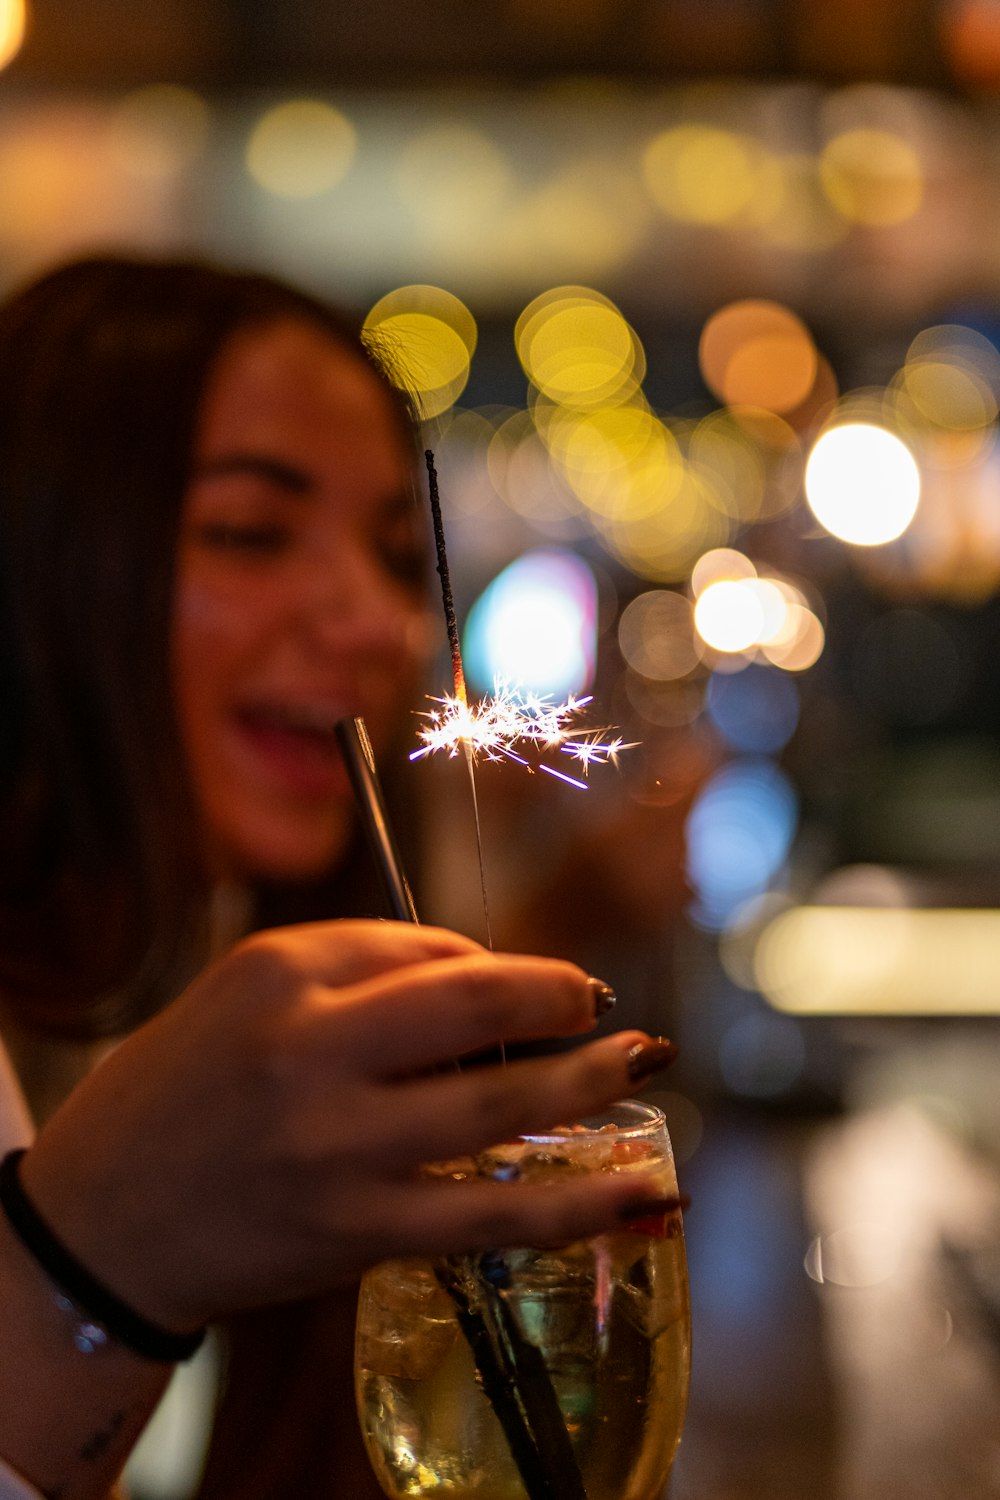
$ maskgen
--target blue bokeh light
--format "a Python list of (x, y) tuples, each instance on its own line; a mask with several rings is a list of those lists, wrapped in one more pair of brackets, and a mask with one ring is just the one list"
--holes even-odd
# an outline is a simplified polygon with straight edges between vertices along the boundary
[(746, 753), (774, 754), (783, 749), (795, 731), (799, 717), (799, 694), (795, 683), (789, 675), (775, 668), (752, 664), (738, 673), (714, 673), (709, 680), (706, 696), (706, 708), (710, 719), (732, 749)]
[(787, 859), (797, 827), (798, 798), (788, 778), (773, 762), (761, 757), (746, 757), (726, 765), (702, 788), (687, 818), (687, 873), (696, 898), (691, 914), (693, 919), (708, 930), (721, 930), (740, 905), (767, 890)]

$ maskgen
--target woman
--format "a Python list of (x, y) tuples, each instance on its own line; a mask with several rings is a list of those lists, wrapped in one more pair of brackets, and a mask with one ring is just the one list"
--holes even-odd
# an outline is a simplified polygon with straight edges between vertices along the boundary
[[(345, 1303), (326, 1295), (382, 1255), (571, 1236), (635, 1214), (637, 1187), (610, 1182), (550, 1191), (505, 1184), (456, 1195), (415, 1178), (417, 1164), (600, 1106), (670, 1060), (670, 1046), (631, 1031), (550, 1059), (455, 1072), (435, 1065), (500, 1040), (585, 1033), (612, 998), (606, 986), (555, 960), (491, 955), (451, 932), (347, 919), (273, 930), (276, 919), (350, 917), (372, 910), (351, 844), (351, 799), (332, 733), (338, 718), (360, 713), (383, 748), (416, 668), (423, 634), (423, 538), (412, 494), (412, 437), (404, 406), (374, 357), (326, 306), (266, 278), (197, 266), (107, 259), (79, 263), (48, 275), (0, 308), (0, 615), (6, 712), (0, 732), (0, 976), (5, 1033), (42, 1127), (26, 1155), (7, 1172), (6, 1219), (0, 1215), (0, 1444), (10, 1493), (103, 1496), (162, 1389), (171, 1361), (129, 1341), (132, 1314), (163, 1356), (215, 1319), (230, 1318), (231, 1363), (204, 1493), (247, 1497), (375, 1489), (359, 1459), (348, 1390)], [(95, 1277), (113, 1296), (112, 1338), (89, 1334), (88, 1307), (65, 1297), (18, 1226), (18, 1195), (46, 1223), (90, 1288)], [(0, 1087), (0, 1144), (28, 1141), (31, 1127), (9, 1085)]]

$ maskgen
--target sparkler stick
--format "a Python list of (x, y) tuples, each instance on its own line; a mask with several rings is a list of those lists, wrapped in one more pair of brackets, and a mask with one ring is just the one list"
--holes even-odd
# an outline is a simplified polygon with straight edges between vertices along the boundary
[[(494, 1280), (503, 1267), (503, 1256), (489, 1251), (485, 1257), (452, 1256), (436, 1264), (435, 1273), (455, 1305), (458, 1322), (469, 1345), (485, 1391), (502, 1426), (529, 1500), (587, 1500), (578, 1465), (541, 1352), (522, 1334), (513, 1311), (506, 1306)], [(382, 795), (372, 748), (362, 717), (339, 720), (334, 729), (382, 879), (397, 919), (419, 921)], [(492, 1272), (488, 1277), (483, 1268), (488, 1258)]]
[[(424, 452), (428, 476), (428, 488), (442, 598), (451, 657), (455, 699), (463, 708), (467, 707), (468, 699), (461, 653), (461, 647), (448, 564), (438, 482), (433, 452), (429, 449)], [(493, 947), (485, 873), (485, 866), (475, 774), (474, 756), (471, 742), (466, 738), (463, 746), (472, 797), (481, 892), (487, 944), (489, 948)], [(501, 1041), (500, 1051), (501, 1059), (505, 1061), (504, 1045)]]
[(432, 450), (425, 450), (425, 459), (428, 475), (428, 487), (437, 560), (437, 569), (441, 584), (442, 598), (451, 657), (455, 696), (463, 705), (468, 701), (462, 661), (460, 641), (446, 551), (445, 538), (437, 475)]

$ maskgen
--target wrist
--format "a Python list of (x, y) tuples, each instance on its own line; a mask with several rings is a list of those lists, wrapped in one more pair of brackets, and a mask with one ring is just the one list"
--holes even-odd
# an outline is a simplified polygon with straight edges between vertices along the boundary
[(96, 1357), (77, 1351), (65, 1315), (57, 1308), (49, 1281), (0, 1213), (0, 1325), (3, 1329), (3, 1352), (0, 1361), (0, 1454), (10, 1467), (43, 1494), (59, 1492), (76, 1500), (108, 1500), (109, 1491), (170, 1378), (173, 1366), (149, 1361), (112, 1342)]
[(141, 1357), (155, 1362), (172, 1363), (192, 1357), (204, 1338), (204, 1329), (177, 1331), (153, 1320), (123, 1298), (74, 1253), (38, 1208), (22, 1180), (21, 1167), (25, 1152), (16, 1149), (0, 1161), (0, 1204), (11, 1230), (51, 1284), (54, 1303), (72, 1327), (73, 1342), (80, 1353), (92, 1354), (101, 1351), (112, 1341)]

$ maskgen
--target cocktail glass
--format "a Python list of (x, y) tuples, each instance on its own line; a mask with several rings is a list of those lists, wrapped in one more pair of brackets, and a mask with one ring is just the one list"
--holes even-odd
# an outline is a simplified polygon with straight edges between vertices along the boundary
[[(682, 1220), (679, 1209), (638, 1219), (617, 1230), (558, 1248), (522, 1248), (439, 1260), (393, 1260), (370, 1270), (361, 1286), (356, 1343), (356, 1394), (363, 1436), (377, 1478), (387, 1496), (466, 1500), (654, 1500), (662, 1493), (680, 1438), (687, 1400), (690, 1360), (690, 1317)], [(601, 1115), (551, 1134), (527, 1137), (469, 1159), (431, 1169), (460, 1182), (474, 1176), (553, 1180), (586, 1171), (644, 1174), (664, 1196), (677, 1195), (675, 1166), (662, 1112), (646, 1103), (625, 1100)]]

